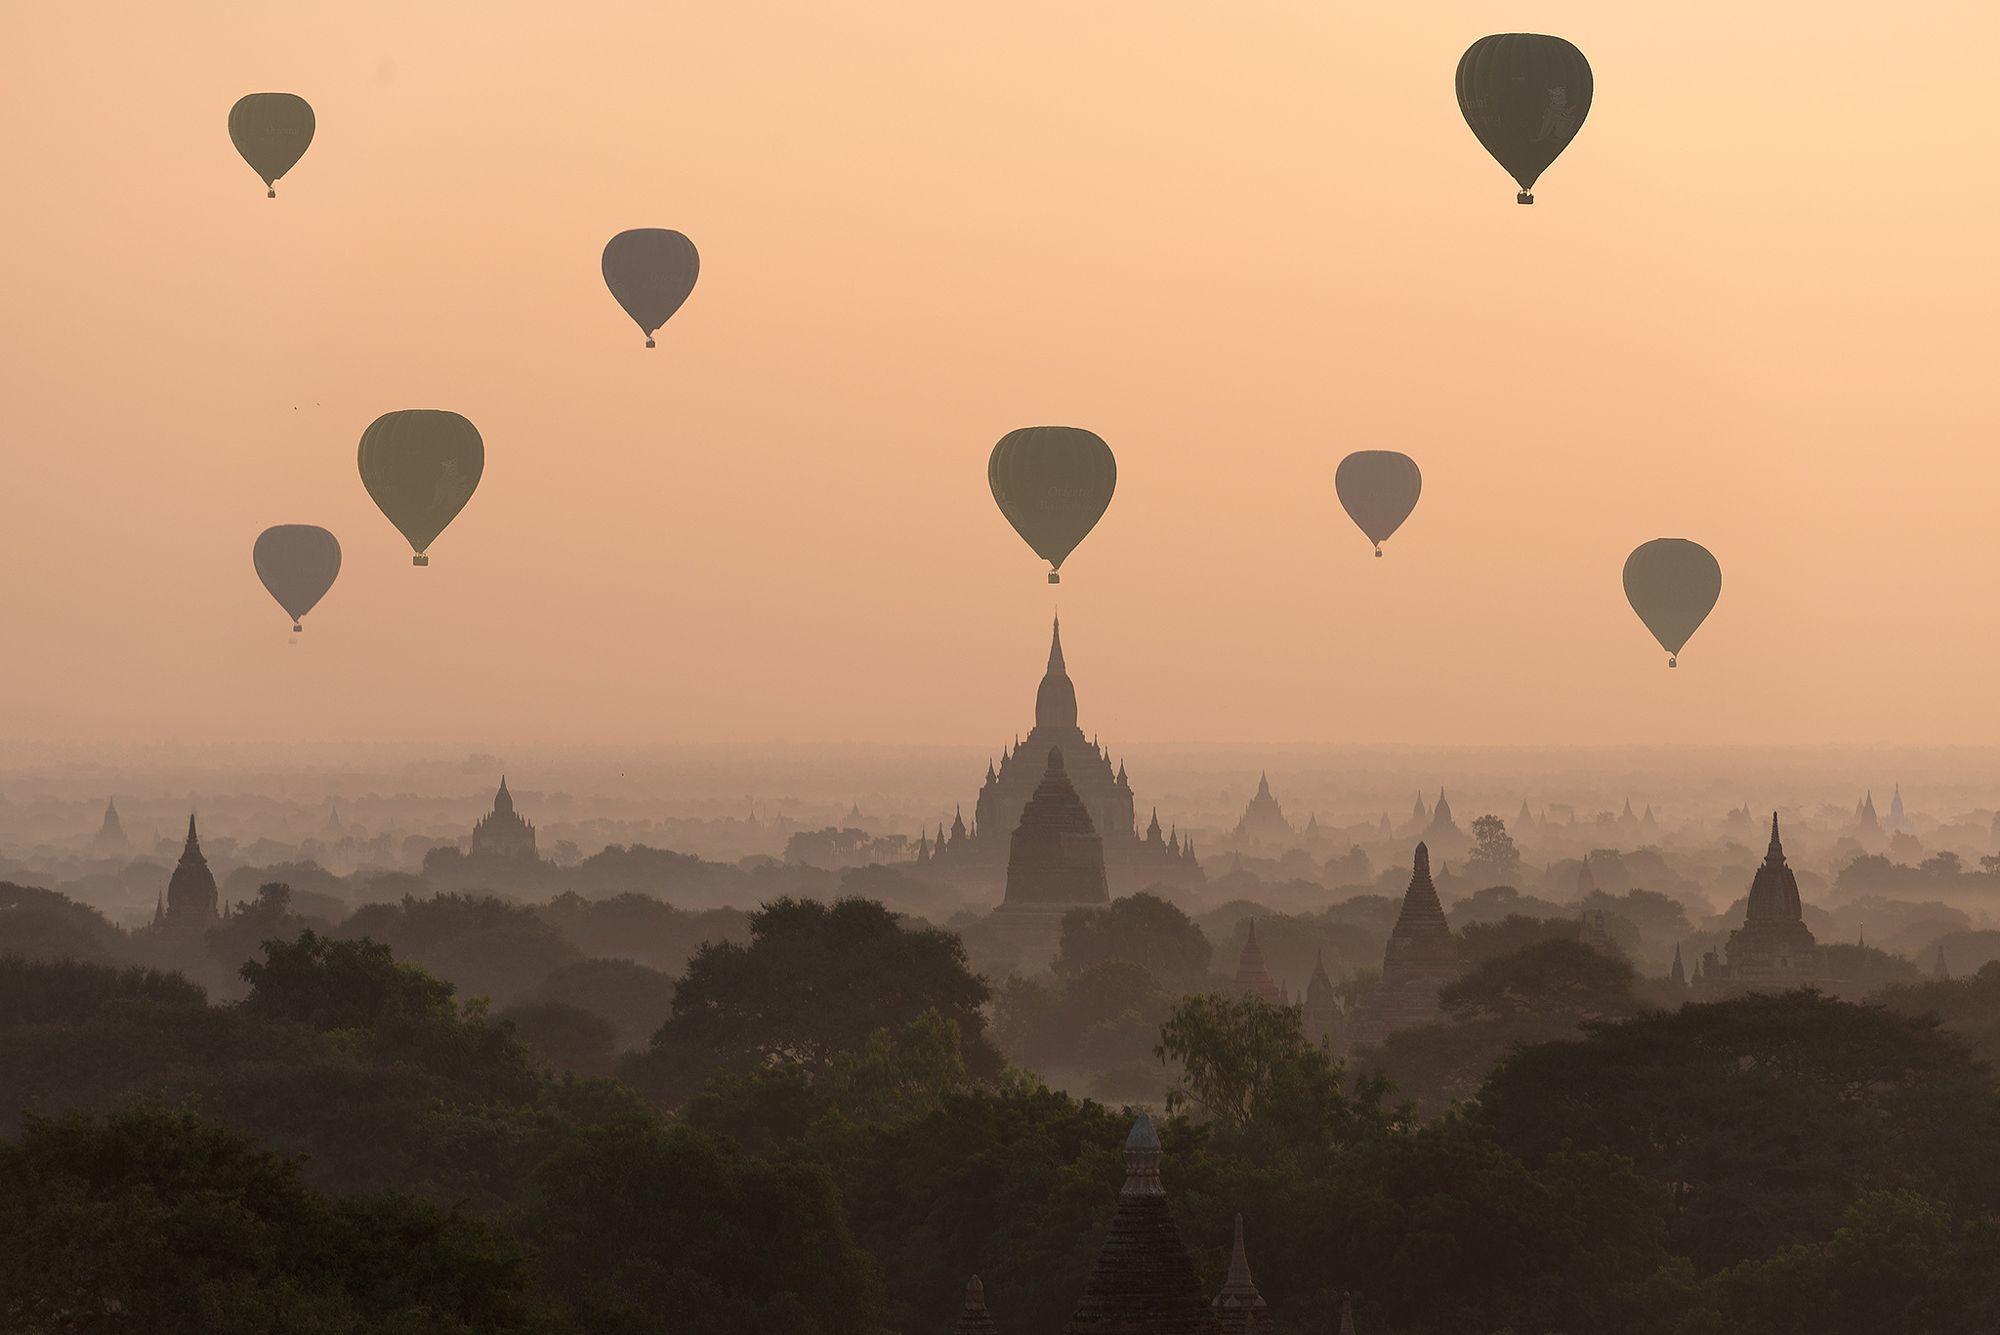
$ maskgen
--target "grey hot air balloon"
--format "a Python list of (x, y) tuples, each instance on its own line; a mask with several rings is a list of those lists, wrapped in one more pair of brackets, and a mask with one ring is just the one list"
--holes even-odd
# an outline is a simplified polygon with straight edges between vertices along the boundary
[(1668, 667), (1677, 667), (1677, 655), (1706, 618), (1719, 599), (1722, 577), (1717, 559), (1702, 545), (1682, 538), (1662, 538), (1643, 543), (1628, 556), (1623, 573), (1624, 590), (1632, 608), (1670, 656)]
[(383, 414), (365, 430), (358, 448), (358, 464), (363, 483), (380, 509), (403, 534), (413, 549), (413, 565), (428, 566), (427, 548), (468, 502), (483, 475), (484, 449), (480, 433), (466, 418), (450, 410), (410, 409)]
[(1577, 134), (1590, 108), (1594, 90), (1592, 70), (1581, 52), (1565, 39), (1541, 34), (1512, 33), (1487, 36), (1473, 43), (1462, 56), (1456, 72), (1456, 92), (1462, 114), (1478, 140), (1518, 183), (1517, 203), (1532, 204), (1534, 183)]
[(699, 256), (693, 243), (684, 235), (674, 230), (649, 228), (621, 231), (605, 245), (601, 262), (602, 275), (613, 296), (646, 335), (648, 349), (656, 345), (652, 334), (677, 312), (690, 295), (699, 274)]
[(1012, 430), (995, 445), (989, 457), (989, 485), (1002, 514), (1036, 553), (1051, 564), (1048, 583), (1060, 583), (1060, 567), (1105, 513), (1116, 487), (1117, 465), (1109, 446), (1093, 432), (1074, 427), (1046, 426)]
[(268, 197), (276, 198), (274, 186), (303, 156), (315, 135), (316, 121), (312, 107), (302, 98), (292, 93), (257, 93), (244, 96), (232, 106), (228, 119), (229, 135), (239, 153), (267, 185)]
[(1422, 477), (1416, 462), (1400, 452), (1371, 450), (1351, 453), (1338, 464), (1335, 481), (1337, 493), (1345, 511), (1374, 545), (1376, 557), (1382, 556), (1381, 546), (1405, 521), (1413, 511), (1421, 493)]
[(328, 530), (314, 525), (286, 524), (264, 529), (253, 546), (253, 564), (264, 587), (293, 620), (293, 631), (302, 631), (302, 618), (328, 593), (342, 566), (339, 542)]

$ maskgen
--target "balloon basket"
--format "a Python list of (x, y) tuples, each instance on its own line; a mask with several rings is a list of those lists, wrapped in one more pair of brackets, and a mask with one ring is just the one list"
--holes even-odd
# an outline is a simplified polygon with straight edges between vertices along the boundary
[(1383, 557), (1383, 553), (1378, 544), (1374, 549), (1374, 553), (1375, 558), (1379, 559)]
[(1051, 585), (1056, 585), (1060, 583), (1060, 576), (1058, 572), (1050, 571), (1047, 576), (1047, 583)]
[(649, 349), (655, 348), (656, 344), (654, 339), (648, 336), (645, 347)]
[(1668, 666), (1670, 669), (1677, 668), (1677, 657), (1670, 656)]
[(276, 198), (276, 193), (274, 188), (267, 189), (267, 198), (274, 199)]
[(292, 630), (294, 634), (302, 633), (302, 624), (294, 623)]
[(413, 566), (422, 567), (427, 567), (429, 564), (428, 554), (420, 553), (413, 555), (412, 562)]
[(1517, 204), (1524, 205), (1531, 205), (1535, 202), (1533, 194), (1527, 191), (1522, 191), (1517, 194)]

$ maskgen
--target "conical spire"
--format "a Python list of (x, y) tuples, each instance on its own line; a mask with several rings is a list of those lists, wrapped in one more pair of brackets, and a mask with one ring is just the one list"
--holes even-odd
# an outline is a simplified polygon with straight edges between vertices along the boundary
[(1161, 1148), (1149, 1116), (1139, 1116), (1126, 1143), (1127, 1177), (1111, 1224), (1066, 1330), (1068, 1335), (1217, 1335), (1218, 1319), (1172, 1217), (1160, 1176)]
[(1353, 1307), (1351, 1294), (1343, 1292), (1340, 1321), (1337, 1335), (1357, 1335), (1353, 1312)]
[(975, 1274), (967, 1282), (962, 1308), (952, 1327), (951, 1335), (996, 1335), (996, 1325), (985, 1304), (982, 1281)]
[(1141, 1113), (1127, 1136), (1124, 1152), (1127, 1175), (1120, 1196), (1164, 1196), (1164, 1189), (1160, 1169), (1162, 1150), (1156, 1131), (1149, 1115)]
[(1934, 969), (1934, 977), (1939, 980), (1948, 980), (1951, 976), (1947, 966), (1944, 945), (1941, 939), (1938, 946)]
[(503, 774), (494, 800), (493, 811), (497, 813), (513, 813), (514, 805), (505, 775)]
[(1244, 1240), (1243, 1218), (1240, 1213), (1235, 1216), (1232, 1254), (1224, 1284), (1212, 1303), (1222, 1335), (1267, 1335), (1273, 1324), (1268, 1305), (1255, 1285), (1248, 1266)]
[(200, 852), (195, 813), (191, 811), (184, 846), (184, 856), (190, 853), (200, 857)]
[(1255, 918), (1248, 920), (1245, 943), (1240, 954), (1235, 981), (1240, 991), (1246, 995), (1257, 998), (1269, 1004), (1283, 1004), (1283, 995), (1271, 977), (1263, 954), (1257, 940)]
[(1686, 980), (1680, 944), (1676, 943), (1669, 976), (1674, 984), (1684, 987)]
[(1783, 866), (1786, 860), (1781, 844), (1779, 828), (1779, 813), (1774, 810), (1772, 819), (1771, 836), (1767, 851), (1766, 861), (1767, 865)]
[(1036, 729), (1071, 730), (1077, 726), (1078, 709), (1074, 686), (1068, 676), (1060, 639), (1059, 616), (1054, 623), (1051, 646), (1046, 672), (1038, 689), (1036, 704)]
[(1256, 797), (1267, 799), (1271, 796), (1267, 773), (1260, 771), (1260, 777)]

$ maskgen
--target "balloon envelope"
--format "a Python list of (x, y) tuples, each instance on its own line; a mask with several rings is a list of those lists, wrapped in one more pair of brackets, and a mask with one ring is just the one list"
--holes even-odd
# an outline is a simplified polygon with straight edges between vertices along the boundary
[(1050, 426), (1019, 429), (1008, 433), (994, 447), (989, 458), (989, 485), (1002, 514), (1034, 551), (1051, 564), (1050, 583), (1058, 582), (1057, 574), (1068, 555), (1082, 542), (1107, 509), (1116, 486), (1116, 461), (1108, 445), (1092, 431), (1070, 427)]
[(1633, 609), (1670, 656), (1670, 667), (1677, 662), (1677, 655), (1708, 615), (1719, 598), (1722, 578), (1718, 560), (1700, 544), (1681, 538), (1663, 538), (1645, 542), (1631, 553), (1624, 566), (1623, 579), (1626, 595)]
[(1391, 451), (1362, 451), (1348, 454), (1336, 468), (1336, 493), (1349, 516), (1380, 552), (1380, 544), (1388, 539), (1411, 514), (1420, 496), (1422, 480), (1418, 465), (1406, 455)]
[(240, 154), (269, 188), (302, 158), (313, 138), (317, 122), (312, 107), (302, 98), (290, 93), (255, 93), (239, 99), (231, 109), (228, 120), (229, 136)]
[(652, 334), (679, 310), (690, 294), (699, 274), (699, 256), (692, 242), (680, 232), (664, 229), (633, 229), (616, 234), (605, 246), (601, 262), (602, 275), (613, 296), (647, 337), (647, 346), (653, 346)]
[(415, 565), (427, 565), (426, 549), (469, 501), (483, 473), (484, 447), (479, 432), (466, 418), (454, 412), (431, 409), (409, 409), (384, 414), (366, 429), (358, 446), (358, 465), (363, 482), (376, 504), (412, 545)]
[(1480, 143), (1519, 182), (1522, 203), (1533, 202), (1527, 191), (1576, 135), (1589, 111), (1593, 95), (1593, 76), (1588, 62), (1576, 47), (1560, 37), (1510, 32), (1481, 38), (1465, 51), (1457, 68), (1456, 89), (1461, 112)]
[(268, 528), (257, 537), (253, 549), (253, 564), (264, 587), (294, 621), (294, 630), (299, 630), (302, 618), (322, 599), (335, 581), (341, 566), (341, 550), (334, 535), (319, 526), (288, 524)]

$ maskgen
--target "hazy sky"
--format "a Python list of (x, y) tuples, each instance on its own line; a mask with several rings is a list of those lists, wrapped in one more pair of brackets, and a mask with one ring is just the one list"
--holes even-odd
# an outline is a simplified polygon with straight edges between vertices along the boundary
[[(1087, 727), (1112, 740), (1517, 743), (1999, 741), (1995, 228), (2000, 182), (1993, 5), (1043, 2), (14, 4), (0, 14), (0, 272), (9, 311), (0, 324), (0, 739), (996, 740), (1024, 728), (1057, 594)], [(1513, 27), (1567, 35), (1593, 62), (1598, 94), (1587, 124), (1524, 209), (1457, 113), (1451, 73), (1471, 39)], [(1053, 590), (987, 494), (985, 455), (1014, 426), (1086, 425), (1118, 453), (1118, 496)], [(422, 571), (357, 481), (355, 442), (374, 416), (405, 406), (460, 410), (486, 437), (485, 481)], [(1673, 672), (1621, 597), (1624, 554), (1662, 534), (1701, 540), (1724, 565), (1723, 600)], [(701, 283), (650, 354), (598, 277), (603, 241), (640, 225), (682, 229), (702, 251)], [(249, 565), (254, 535), (273, 522), (322, 523), (341, 538), (346, 568), (296, 646)], [(1352, 448), (1404, 449), (1424, 468), (1423, 503), (1378, 562), (1333, 498), (1334, 463)], [(271, 202), (228, 142), (225, 115), (240, 94), (294, 90), (317, 108), (318, 138)]]

